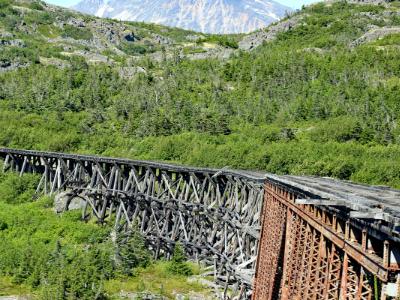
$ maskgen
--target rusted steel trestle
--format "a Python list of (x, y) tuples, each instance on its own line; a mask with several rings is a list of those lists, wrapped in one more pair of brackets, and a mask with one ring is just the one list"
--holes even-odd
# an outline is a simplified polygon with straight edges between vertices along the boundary
[(398, 241), (385, 234), (381, 234), (369, 229), (367, 223), (363, 223), (365, 228), (361, 229), (357, 226), (353, 226), (341, 207), (319, 207), (315, 205), (296, 205), (296, 198), (305, 196), (302, 191), (299, 191), (273, 180), (267, 180), (265, 187), (265, 197), (262, 218), (262, 229), (257, 269), (253, 294), (253, 299), (325, 300), (332, 299), (352, 299), (361, 300), (384, 299), (398, 299), (400, 282), (399, 245)]

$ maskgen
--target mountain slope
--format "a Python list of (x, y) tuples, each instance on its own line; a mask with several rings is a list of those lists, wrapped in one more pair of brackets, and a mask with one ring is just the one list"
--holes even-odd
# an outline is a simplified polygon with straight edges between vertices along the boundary
[(222, 36), (198, 33), (177, 28), (172, 28), (160, 25), (135, 22), (121, 22), (109, 19), (103, 19), (41, 2), (17, 0), (19, 1), (0, 0), (0, 72), (8, 71), (38, 63), (63, 67), (70, 65), (69, 60), (79, 57), (91, 64), (103, 63), (114, 65), (139, 60), (145, 55), (156, 61), (171, 59), (175, 56), (180, 58), (203, 59), (211, 57), (227, 57), (238, 47), (239, 35)]
[(141, 21), (154, 23), (208, 33), (247, 33), (266, 26), (278, 20), (284, 16), (286, 11), (290, 11), (291, 9), (274, 1), (268, 0), (154, 0), (83, 0), (73, 8), (79, 11), (102, 17), (133, 21)]
[[(17, 0), (0, 0), (0, 38), (0, 141), (0, 145), (21, 148), (90, 153), (145, 159), (173, 161), (192, 165), (264, 170), (268, 172), (330, 176), (373, 184), (385, 184), (400, 188), (400, 9), (398, 1), (382, 5), (357, 5), (341, 1), (312, 5), (267, 28), (245, 36), (238, 46), (241, 36), (203, 35), (159, 25), (108, 20), (47, 6), (43, 3)], [(203, 52), (206, 48), (215, 51), (231, 50), (231, 55), (221, 59)], [(187, 53), (196, 54), (201, 60), (186, 56)], [(102, 56), (114, 61), (101, 61)]]
[[(261, 170), (271, 173), (326, 176), (373, 184), (387, 185), (400, 188), (400, 1), (395, 1), (382, 5), (357, 5), (343, 1), (318, 4), (306, 7), (290, 17), (264, 29), (245, 36), (206, 35), (158, 25), (102, 19), (49, 5), (38, 1), (16, 0), (0, 0), (0, 147), (20, 148), (177, 162), (195, 166)], [(112, 275), (108, 258), (115, 257), (115, 252), (98, 252), (95, 244), (103, 244), (101, 237), (106, 224), (99, 229), (75, 230), (71, 221), (80, 218), (80, 214), (67, 214), (52, 221), (34, 207), (49, 207), (48, 199), (19, 207), (18, 212), (9, 205), (0, 204), (0, 238), (6, 238), (0, 246), (0, 294), (4, 294), (1, 277), (5, 275), (11, 282), (24, 284), (42, 299), (53, 299), (52, 292), (79, 285), (79, 294), (66, 296), (72, 299), (92, 299), (99, 296), (99, 287), (103, 286), (111, 299), (141, 291), (151, 289), (168, 293), (182, 287), (182, 277), (167, 285), (152, 277), (135, 276), (133, 283), (116, 274), (124, 283), (105, 280)], [(18, 183), (16, 175), (5, 184), (5, 177), (0, 174), (0, 191), (7, 191), (8, 199), (17, 205), (32, 196), (19, 187), (36, 185)], [(210, 51), (231, 51), (231, 55), (222, 59), (206, 54)], [(40, 272), (61, 275), (45, 281)], [(23, 235), (15, 231), (17, 223), (28, 225), (22, 227)], [(43, 262), (46, 257), (51, 257), (52, 265)], [(154, 275), (170, 278), (155, 270)], [(49, 219), (52, 224), (44, 226)]]

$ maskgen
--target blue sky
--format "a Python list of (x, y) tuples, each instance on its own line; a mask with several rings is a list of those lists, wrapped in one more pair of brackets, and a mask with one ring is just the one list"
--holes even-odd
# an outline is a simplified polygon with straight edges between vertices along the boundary
[[(315, 0), (274, 0), (288, 6), (295, 8), (300, 8), (303, 4), (307, 4), (312, 3), (317, 1)], [(78, 0), (45, 0), (46, 2), (62, 6), (69, 7), (80, 1)]]

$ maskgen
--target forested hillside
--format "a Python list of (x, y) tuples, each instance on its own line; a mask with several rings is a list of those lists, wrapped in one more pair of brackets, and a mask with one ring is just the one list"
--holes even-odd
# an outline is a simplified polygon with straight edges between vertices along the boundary
[[(240, 36), (208, 36), (143, 24), (130, 25), (133, 36), (141, 29), (154, 39), (153, 33), (166, 35), (172, 42), (164, 47), (143, 39), (130, 43), (123, 41), (101, 52), (109, 61), (95, 63), (77, 50), (100, 54), (100, 50), (93, 46), (93, 26), (80, 27), (67, 18), (59, 32), (54, 32), (54, 14), (37, 2), (17, 2), (1, 0), (0, 25), (3, 33), (0, 60), (3, 65), (19, 64), (0, 73), (0, 146), (96, 154), (145, 159), (172, 161), (189, 165), (254, 169), (276, 173), (309, 174), (400, 187), (400, 4), (396, 1), (386, 5), (365, 5), (349, 4), (343, 1), (306, 7), (283, 22), (292, 22), (290, 28), (279, 32), (261, 46), (250, 51), (236, 50)], [(185, 53), (208, 53), (203, 56), (185, 57)], [(67, 51), (65, 36), (76, 49)], [(53, 34), (58, 43), (51, 43), (45, 34)], [(32, 39), (24, 32), (28, 28), (35, 34)], [(81, 39), (89, 41), (78, 47), (76, 41)], [(268, 35), (268, 29), (253, 36)], [(20, 39), (24, 45), (14, 45)], [(224, 58), (214, 53), (224, 53)]]

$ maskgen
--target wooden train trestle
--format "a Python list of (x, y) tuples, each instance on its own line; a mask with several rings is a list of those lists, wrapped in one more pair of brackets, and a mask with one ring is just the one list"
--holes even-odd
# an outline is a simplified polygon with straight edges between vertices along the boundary
[(156, 257), (170, 255), (176, 242), (182, 243), (189, 257), (202, 262), (211, 267), (209, 274), (225, 289), (223, 298), (228, 296), (243, 300), (250, 296), (255, 272), (260, 228), (259, 222), (263, 198), (263, 176), (244, 172), (208, 169), (198, 169), (160, 163), (66, 154), (6, 149), (0, 149), (0, 155), (4, 160), (4, 169), (16, 171), (21, 174), (28, 172), (42, 174), (36, 193), (54, 194), (62, 191), (65, 197), (82, 199), (86, 202), (82, 212), (83, 219), (96, 218), (100, 223), (113, 221), (117, 231), (134, 227), (141, 232)]
[(400, 284), (399, 265), (396, 258), (400, 245), (387, 240), (381, 241), (369, 237), (367, 229), (360, 229), (353, 225), (336, 211), (332, 212), (328, 209), (323, 209), (313, 205), (296, 205), (296, 198), (304, 196), (298, 191), (291, 190), (275, 182), (267, 181), (265, 188), (265, 195), (259, 256), (253, 293), (253, 299), (325, 300), (332, 299), (366, 300), (391, 299), (400, 299), (399, 288)]

